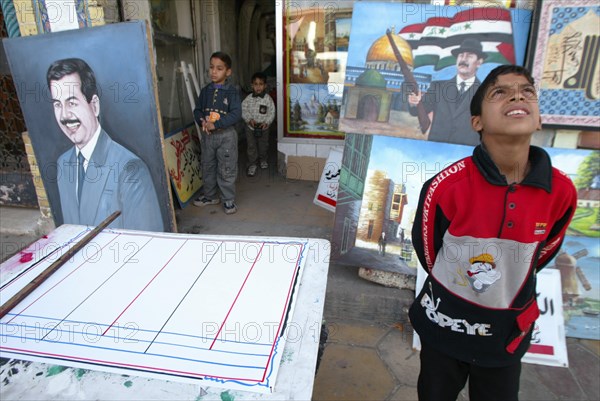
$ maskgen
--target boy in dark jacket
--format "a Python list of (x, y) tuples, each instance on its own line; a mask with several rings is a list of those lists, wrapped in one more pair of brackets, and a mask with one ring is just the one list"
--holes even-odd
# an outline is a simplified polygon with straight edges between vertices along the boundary
[(421, 264), (429, 275), (409, 312), (410, 319), (421, 340), (421, 369), (418, 382), (419, 400), (456, 399), (468, 379), (470, 400), (517, 400), (522, 357), (529, 347), (533, 325), (539, 314), (536, 299), (536, 275), (558, 252), (576, 208), (577, 197), (574, 185), (566, 175), (552, 166), (549, 156), (543, 149), (530, 145), (532, 135), (541, 125), (537, 96), (532, 76), (524, 67), (505, 65), (492, 70), (477, 91), (471, 103), (472, 126), (480, 135), (482, 143), (475, 148), (472, 156), (456, 162), (425, 183), (422, 190), (412, 232), (413, 243)]
[(211, 55), (210, 62), (210, 75), (211, 83), (205, 86), (201, 91), (194, 112), (195, 121), (202, 126), (201, 145), (201, 160), (204, 195), (194, 201), (194, 205), (199, 206), (215, 205), (220, 203), (218, 191), (220, 190), (225, 214), (231, 214), (237, 211), (235, 200), (235, 182), (237, 178), (237, 167), (238, 157), (236, 124), (241, 118), (241, 103), (239, 93), (233, 85), (227, 83), (227, 79), (232, 73), (230, 56), (222, 52), (216, 52)]

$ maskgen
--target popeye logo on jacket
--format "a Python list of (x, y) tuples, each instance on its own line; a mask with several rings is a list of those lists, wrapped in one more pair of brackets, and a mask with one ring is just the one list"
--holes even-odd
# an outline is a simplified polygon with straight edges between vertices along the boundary
[(484, 292), (492, 285), (502, 277), (502, 275), (500, 271), (496, 269), (496, 264), (492, 255), (484, 253), (469, 259), (470, 266), (467, 270), (467, 279), (472, 289), (477, 292), (480, 293)]

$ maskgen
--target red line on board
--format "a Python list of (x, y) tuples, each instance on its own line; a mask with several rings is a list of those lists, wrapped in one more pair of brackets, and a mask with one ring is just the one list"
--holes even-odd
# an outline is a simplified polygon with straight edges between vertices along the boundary
[(261, 380), (255, 379), (208, 375), (196, 372), (190, 372), (164, 368), (142, 365), (123, 363), (113, 361), (71, 356), (72, 355), (57, 354), (38, 351), (14, 348), (0, 346), (0, 348), (9, 351), (21, 352), (29, 354), (33, 354), (72, 360), (73, 361), (80, 361), (115, 366), (119, 366), (131, 368), (146, 369), (161, 372), (167, 372), (192, 376), (201, 378), (204, 377), (214, 378), (228, 380), (242, 380), (250, 382), (261, 382)]
[(529, 353), (532, 353), (546, 355), (554, 355), (554, 346), (535, 344), (531, 344), (528, 350)]
[(263, 373), (262, 382), (266, 377), (269, 365), (271, 363), (275, 345), (279, 336), (285, 314), (287, 313), (290, 297), (294, 284), (295, 279), (299, 268), (299, 264), (302, 253), (304, 246), (303, 244), (300, 244), (300, 250), (294, 271), (288, 290), (287, 302), (285, 303), (280, 320), (277, 333), (274, 338), (270, 353)]
[(226, 321), (238, 299), (247, 281), (261, 254), (264, 247), (265, 243), (263, 242), (259, 251), (239, 290), (228, 311), (214, 339), (209, 348), (211, 350), (220, 334), (221, 331), (224, 326)]
[(325, 203), (335, 207), (336, 205), (336, 200), (329, 198), (326, 197), (320, 194), (319, 194), (317, 198), (319, 200)]
[(131, 306), (141, 295), (149, 286), (154, 280), (167, 266), (182, 248), (187, 242), (187, 238), (183, 243), (173, 254), (169, 259), (163, 266), (152, 278), (144, 287), (114, 320), (102, 334), (103, 337), (111, 328), (117, 321)]
[(16, 317), (20, 315), (40, 299), (69, 277), (84, 265), (93, 257), (100, 252), (107, 246), (122, 234), (118, 234), (108, 242), (99, 250), (91, 257), (84, 260), (80, 265), (67, 275), (47, 290), (19, 312), (14, 315), (7, 323), (11, 323)]

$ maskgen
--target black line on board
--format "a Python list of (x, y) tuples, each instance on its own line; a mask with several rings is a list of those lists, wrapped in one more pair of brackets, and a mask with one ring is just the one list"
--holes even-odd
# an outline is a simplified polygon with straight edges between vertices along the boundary
[(180, 301), (169, 316), (165, 321), (161, 328), (157, 331), (155, 336), (150, 342), (150, 343), (144, 352), (144, 355), (154, 343), (159, 335), (160, 335), (167, 324), (172, 317), (181, 305), (187, 296), (191, 291), (212, 261), (215, 256), (219, 251), (223, 244), (223, 242), (220, 242), (219, 246), (213, 254), (210, 259), (199, 274), (192, 284), (188, 290), (183, 296)]
[(43, 340), (71, 315), (76, 310), (92, 296), (96, 292), (105, 284), (116, 274), (136, 255), (154, 238), (151, 238), (141, 247), (126, 261), (116, 270), (104, 281), (77, 305), (66, 315), (50, 330), (43, 336), (41, 340)]
[(53, 254), (71, 244), (75, 245), (74, 239), (75, 240), (85, 232), (90, 231), (85, 229), (85, 231), (78, 234), (78, 235), (59, 246), (51, 252), (34, 263), (18, 274), (10, 280), (5, 283), (0, 287), (0, 291), (1, 291), (23, 275), (27, 273), (32, 270), (36, 266), (48, 258)]

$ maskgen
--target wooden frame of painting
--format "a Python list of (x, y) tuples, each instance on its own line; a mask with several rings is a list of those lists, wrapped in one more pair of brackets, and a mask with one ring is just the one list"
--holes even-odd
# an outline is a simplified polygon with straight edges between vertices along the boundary
[(47, 33), (70, 29), (76, 29), (93, 26), (91, 20), (89, 13), (87, 0), (64, 0), (60, 1), (50, 0), (34, 0), (34, 9), (37, 27), (39, 33)]
[(579, 130), (600, 130), (600, 37), (597, 32), (600, 21), (600, 6), (593, 0), (542, 1), (538, 0), (535, 13), (528, 51), (527, 64), (539, 88), (540, 110), (543, 127)]
[(347, 49), (338, 49), (339, 41), (336, 33), (341, 24), (345, 24), (349, 34), (349, 24), (354, 0), (344, 0), (336, 2), (324, 1), (301, 2), (288, 0), (283, 3), (283, 30), (282, 34), (283, 48), (283, 93), (284, 105), (278, 116), (284, 120), (284, 137), (334, 139), (344, 139), (344, 134), (338, 130), (339, 111), (343, 89)]

